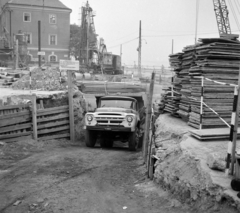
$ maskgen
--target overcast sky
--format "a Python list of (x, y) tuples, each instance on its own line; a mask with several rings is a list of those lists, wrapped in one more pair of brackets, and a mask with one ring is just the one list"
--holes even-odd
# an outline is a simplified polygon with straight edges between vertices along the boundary
[[(122, 57), (123, 65), (132, 65), (138, 62), (138, 54), (137, 50), (138, 45), (139, 21), (142, 20), (142, 66), (159, 66), (163, 65), (169, 67), (168, 57), (172, 50), (172, 40), (174, 40), (174, 53), (182, 51), (183, 47), (194, 44), (195, 39), (196, 17), (196, 0), (89, 0), (89, 4), (96, 13), (94, 20), (97, 34), (104, 39), (107, 46), (107, 50), (115, 54), (120, 54), (120, 46), (122, 43)], [(218, 30), (212, 0), (199, 0), (198, 31), (198, 38), (214, 37), (218, 37)], [(230, 21), (232, 33), (239, 34), (239, 29), (234, 18), (234, 13), (239, 19), (240, 15), (240, 5), (239, 0), (226, 0), (229, 10)], [(71, 24), (79, 24), (79, 10), (86, 1), (74, 0), (59, 0), (72, 10), (71, 17)]]

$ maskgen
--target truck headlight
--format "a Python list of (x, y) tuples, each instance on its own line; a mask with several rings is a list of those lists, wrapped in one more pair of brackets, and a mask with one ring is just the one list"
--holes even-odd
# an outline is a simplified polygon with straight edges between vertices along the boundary
[(126, 118), (128, 122), (132, 122), (133, 121), (133, 117), (131, 116), (127, 116)]
[(93, 116), (91, 115), (87, 115), (87, 121), (89, 121), (89, 122), (93, 120)]

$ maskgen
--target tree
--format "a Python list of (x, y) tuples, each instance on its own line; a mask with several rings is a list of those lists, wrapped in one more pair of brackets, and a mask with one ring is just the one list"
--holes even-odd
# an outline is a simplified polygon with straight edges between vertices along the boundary
[(80, 43), (81, 29), (78, 25), (74, 24), (72, 25), (70, 25), (70, 41), (69, 48), (70, 56), (74, 56), (76, 60), (79, 58), (80, 47)]

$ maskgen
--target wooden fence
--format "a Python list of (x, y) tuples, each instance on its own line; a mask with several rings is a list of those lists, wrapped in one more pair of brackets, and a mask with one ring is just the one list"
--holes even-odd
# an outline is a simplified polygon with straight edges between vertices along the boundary
[(28, 139), (32, 138), (38, 140), (45, 140), (61, 138), (70, 138), (69, 109), (69, 105), (62, 106), (58, 107), (48, 108), (44, 108), (42, 99), (38, 105), (36, 102), (36, 96), (34, 96), (30, 104), (10, 105), (11, 99), (8, 99), (7, 105), (3, 105), (2, 100), (0, 100), (0, 141), (10, 142), (17, 141), (23, 139)]

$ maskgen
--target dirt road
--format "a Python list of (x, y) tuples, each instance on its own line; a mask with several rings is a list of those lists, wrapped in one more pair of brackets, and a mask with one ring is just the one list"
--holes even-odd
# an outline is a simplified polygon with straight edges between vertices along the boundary
[(0, 145), (0, 213), (50, 212), (85, 213), (119, 213), (123, 212), (134, 213), (155, 213), (159, 212), (163, 213), (168, 212), (174, 213), (189, 212), (187, 207), (182, 205), (176, 200), (171, 198), (169, 194), (145, 178), (145, 167), (142, 163), (140, 152), (130, 152), (124, 147), (113, 148), (108, 150), (97, 147), (92, 149), (81, 146), (72, 145), (67, 141), (57, 141), (39, 142), (28, 141), (24, 142)]

